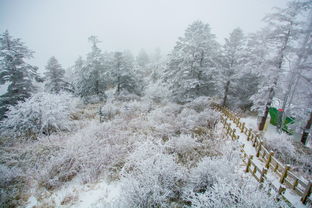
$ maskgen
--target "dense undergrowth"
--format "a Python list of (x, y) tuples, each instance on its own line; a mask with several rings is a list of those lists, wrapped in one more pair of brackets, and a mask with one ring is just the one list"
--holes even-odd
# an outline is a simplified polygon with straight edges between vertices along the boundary
[[(72, 184), (91, 185), (103, 180), (110, 182), (119, 182), (121, 189), (118, 199), (108, 202), (98, 202), (97, 207), (244, 207), (278, 207), (286, 205), (276, 201), (274, 194), (268, 195), (269, 191), (266, 185), (260, 187), (258, 183), (243, 174), (240, 165), (241, 161), (238, 143), (223, 137), (222, 130), (219, 120), (220, 115), (209, 107), (210, 99), (201, 97), (188, 104), (181, 105), (168, 102), (160, 102), (156, 103), (148, 99), (140, 98), (119, 99), (114, 97), (107, 100), (106, 103), (89, 105), (77, 104), (62, 122), (71, 123), (73, 127), (65, 131), (60, 128), (55, 129), (47, 135), (39, 131), (29, 139), (24, 136), (15, 137), (8, 130), (1, 136), (0, 159), (0, 183), (1, 193), (0, 202), (2, 207), (23, 207), (27, 205), (30, 197), (35, 197), (37, 201), (36, 207), (49, 207), (76, 206), (80, 199), (71, 188)], [(61, 200), (57, 194), (63, 189), (71, 190), (71, 194), (64, 196)]]

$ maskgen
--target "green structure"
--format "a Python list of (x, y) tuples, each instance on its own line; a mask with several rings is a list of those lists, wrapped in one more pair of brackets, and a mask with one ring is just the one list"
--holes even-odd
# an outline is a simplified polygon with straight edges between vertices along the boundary
[[(275, 126), (279, 125), (278, 124), (279, 117), (282, 116), (282, 109), (279, 109), (272, 107), (269, 109), (269, 113), (271, 117), (270, 123)], [(287, 133), (289, 134), (293, 134), (293, 130), (289, 129), (288, 130), (288, 125), (291, 124), (293, 124), (295, 121), (296, 120), (292, 117), (286, 117), (286, 118), (282, 126), (282, 130)]]

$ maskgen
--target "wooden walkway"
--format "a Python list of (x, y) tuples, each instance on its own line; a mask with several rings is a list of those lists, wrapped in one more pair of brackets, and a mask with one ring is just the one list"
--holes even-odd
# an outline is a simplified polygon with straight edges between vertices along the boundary
[(213, 104), (213, 108), (224, 114), (221, 117), (221, 121), (226, 132), (226, 134), (234, 140), (239, 140), (242, 144), (242, 158), (246, 173), (250, 173), (259, 182), (267, 181), (273, 188), (295, 207), (306, 207), (311, 206), (311, 189), (312, 185), (311, 181), (305, 180), (301, 177), (296, 176), (291, 170), (291, 166), (283, 164), (274, 157), (274, 152), (266, 150), (260, 135), (257, 135), (253, 129), (247, 127), (245, 123), (240, 121), (240, 118), (230, 111), (222, 106), (217, 104)]

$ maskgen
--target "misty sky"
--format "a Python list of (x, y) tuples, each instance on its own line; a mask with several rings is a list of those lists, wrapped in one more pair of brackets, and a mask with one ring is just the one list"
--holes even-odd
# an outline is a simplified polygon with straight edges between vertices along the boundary
[(210, 24), (213, 33), (217, 35), (218, 41), (222, 42), (225, 37), (236, 27), (241, 27), (245, 33), (254, 32), (263, 26), (261, 19), (270, 12), (272, 7), (282, 7), (286, 6), (286, 0), (0, 0), (0, 30), (2, 34), (6, 28), (16, 38), (21, 38), (29, 48), (35, 51), (34, 58), (30, 63), (37, 65), (42, 70), (50, 56), (54, 55), (65, 68), (73, 64), (79, 55), (85, 55), (90, 50), (88, 39), (89, 35), (97, 35), (102, 42), (99, 47), (103, 50), (120, 50), (129, 49), (136, 53), (142, 48), (151, 51), (158, 47), (166, 54), (172, 49), (178, 37), (183, 35), (184, 31), (189, 24), (198, 19)]

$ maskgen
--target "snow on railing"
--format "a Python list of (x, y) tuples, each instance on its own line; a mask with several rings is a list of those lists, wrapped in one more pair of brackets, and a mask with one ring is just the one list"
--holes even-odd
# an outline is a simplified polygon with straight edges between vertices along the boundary
[(283, 164), (274, 157), (274, 152), (268, 151), (264, 145), (263, 141), (260, 137), (260, 135), (256, 134), (251, 128), (247, 128), (244, 122), (241, 122), (239, 117), (224, 107), (217, 104), (213, 104), (212, 107), (217, 110), (223, 113), (226, 117), (221, 116), (221, 121), (226, 131), (226, 135), (228, 135), (234, 140), (239, 139), (239, 137), (236, 133), (236, 129), (231, 128), (231, 124), (226, 120), (229, 119), (237, 126), (241, 133), (245, 134), (247, 137), (247, 141), (251, 141), (252, 145), (256, 150), (256, 157), (265, 164), (262, 168), (261, 164), (257, 164), (253, 159), (252, 155), (248, 156), (244, 150), (242, 145), (242, 155), (243, 161), (246, 166), (245, 172), (249, 172), (255, 177), (258, 182), (262, 182), (266, 179), (266, 175), (269, 168), (279, 177), (279, 181), (282, 185), (277, 192), (281, 193), (285, 191), (284, 186), (292, 190), (301, 197), (301, 202), (305, 205), (311, 194), (312, 185), (311, 181), (309, 181), (302, 179), (297, 176), (291, 171), (291, 166)]

